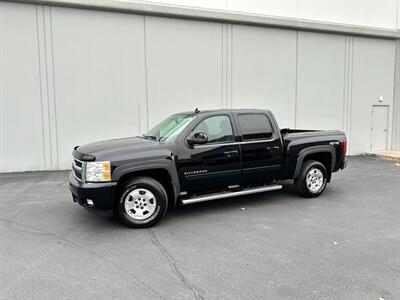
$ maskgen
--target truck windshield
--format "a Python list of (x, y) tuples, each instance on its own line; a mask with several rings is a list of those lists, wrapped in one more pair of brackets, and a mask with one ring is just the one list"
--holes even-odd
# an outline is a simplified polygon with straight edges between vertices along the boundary
[(153, 139), (162, 142), (166, 142), (172, 140), (178, 136), (186, 127), (193, 119), (196, 116), (187, 114), (181, 114), (177, 115), (173, 115), (168, 118), (160, 123), (143, 135), (143, 137), (149, 139)]

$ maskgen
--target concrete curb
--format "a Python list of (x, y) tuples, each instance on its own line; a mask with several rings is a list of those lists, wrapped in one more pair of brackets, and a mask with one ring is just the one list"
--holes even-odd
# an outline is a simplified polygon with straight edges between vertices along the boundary
[(374, 157), (382, 159), (387, 160), (398, 162), (400, 162), (400, 157), (395, 155), (385, 154), (376, 153), (368, 152), (369, 153), (365, 153), (365, 157), (366, 156)]

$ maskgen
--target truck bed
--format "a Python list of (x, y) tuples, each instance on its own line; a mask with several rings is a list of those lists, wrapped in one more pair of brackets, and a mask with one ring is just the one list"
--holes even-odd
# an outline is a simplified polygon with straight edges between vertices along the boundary
[(329, 135), (339, 134), (342, 132), (338, 130), (315, 130), (297, 129), (285, 128), (280, 130), (281, 134), (283, 138), (288, 137), (299, 137), (310, 136)]

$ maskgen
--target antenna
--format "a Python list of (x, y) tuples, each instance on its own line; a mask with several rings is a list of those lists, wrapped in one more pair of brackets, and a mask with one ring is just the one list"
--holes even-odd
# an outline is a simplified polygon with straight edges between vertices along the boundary
[(196, 114), (200, 112), (200, 111), (197, 107), (194, 112)]

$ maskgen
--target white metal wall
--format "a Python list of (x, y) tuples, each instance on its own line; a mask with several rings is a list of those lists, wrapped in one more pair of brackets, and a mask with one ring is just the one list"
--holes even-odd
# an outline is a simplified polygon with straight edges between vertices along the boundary
[[(388, 145), (391, 145), (393, 106), (393, 102), (394, 80), (392, 79), (394, 75), (395, 51), (395, 41), (377, 41), (373, 39), (363, 38), (358, 37), (354, 39), (353, 55), (352, 90), (350, 109), (351, 118), (349, 129), (350, 140), (352, 141), (352, 153), (365, 153), (365, 149), (370, 150), (371, 144), (371, 139), (372, 105), (389, 105), (389, 120)], [(383, 101), (379, 103), (378, 98), (383, 96)]]
[(393, 94), (395, 47), (395, 41), (359, 37), (196, 21), (67, 8), (0, 2), (0, 172), (69, 168), (72, 146), (98, 140), (137, 135), (172, 113), (185, 110), (223, 108), (269, 108), (275, 112), (281, 127), (345, 129), (350, 137), (351, 153), (356, 154), (370, 150), (371, 105), (378, 103), (379, 96), (383, 96), (385, 105), (393, 106)]
[(50, 126), (57, 129), (57, 149), (59, 165), (53, 167), (58, 168), (67, 168), (70, 163), (71, 146), (86, 143), (90, 141), (137, 135), (141, 129), (140, 116), (146, 114), (146, 101), (143, 16), (113, 13), (100, 13), (93, 11), (63, 8), (52, 8), (51, 12), (54, 62), (54, 81), (55, 91), (54, 98), (55, 104), (56, 124)]
[(248, 107), (261, 108), (270, 108), (275, 114), (279, 121), (281, 127), (295, 127), (295, 121), (296, 77), (296, 45), (297, 33), (293, 31), (256, 27), (234, 25), (232, 33), (232, 107), (237, 108), (244, 108)]
[(148, 104), (148, 122), (152, 127), (168, 115), (181, 111), (193, 110), (197, 107), (213, 109), (222, 107), (221, 97), (222, 91), (222, 64), (223, 58), (221, 36), (221, 24), (153, 17), (146, 17), (145, 23), (146, 41), (146, 53)]
[(0, 171), (17, 170), (42, 169), (45, 167), (44, 162), (47, 157), (45, 150), (43, 130), (45, 126), (44, 121), (43, 101), (47, 101), (43, 97), (42, 84), (40, 76), (37, 27), (36, 7), (28, 5), (17, 5), (6, 3), (0, 3), (0, 106)]

